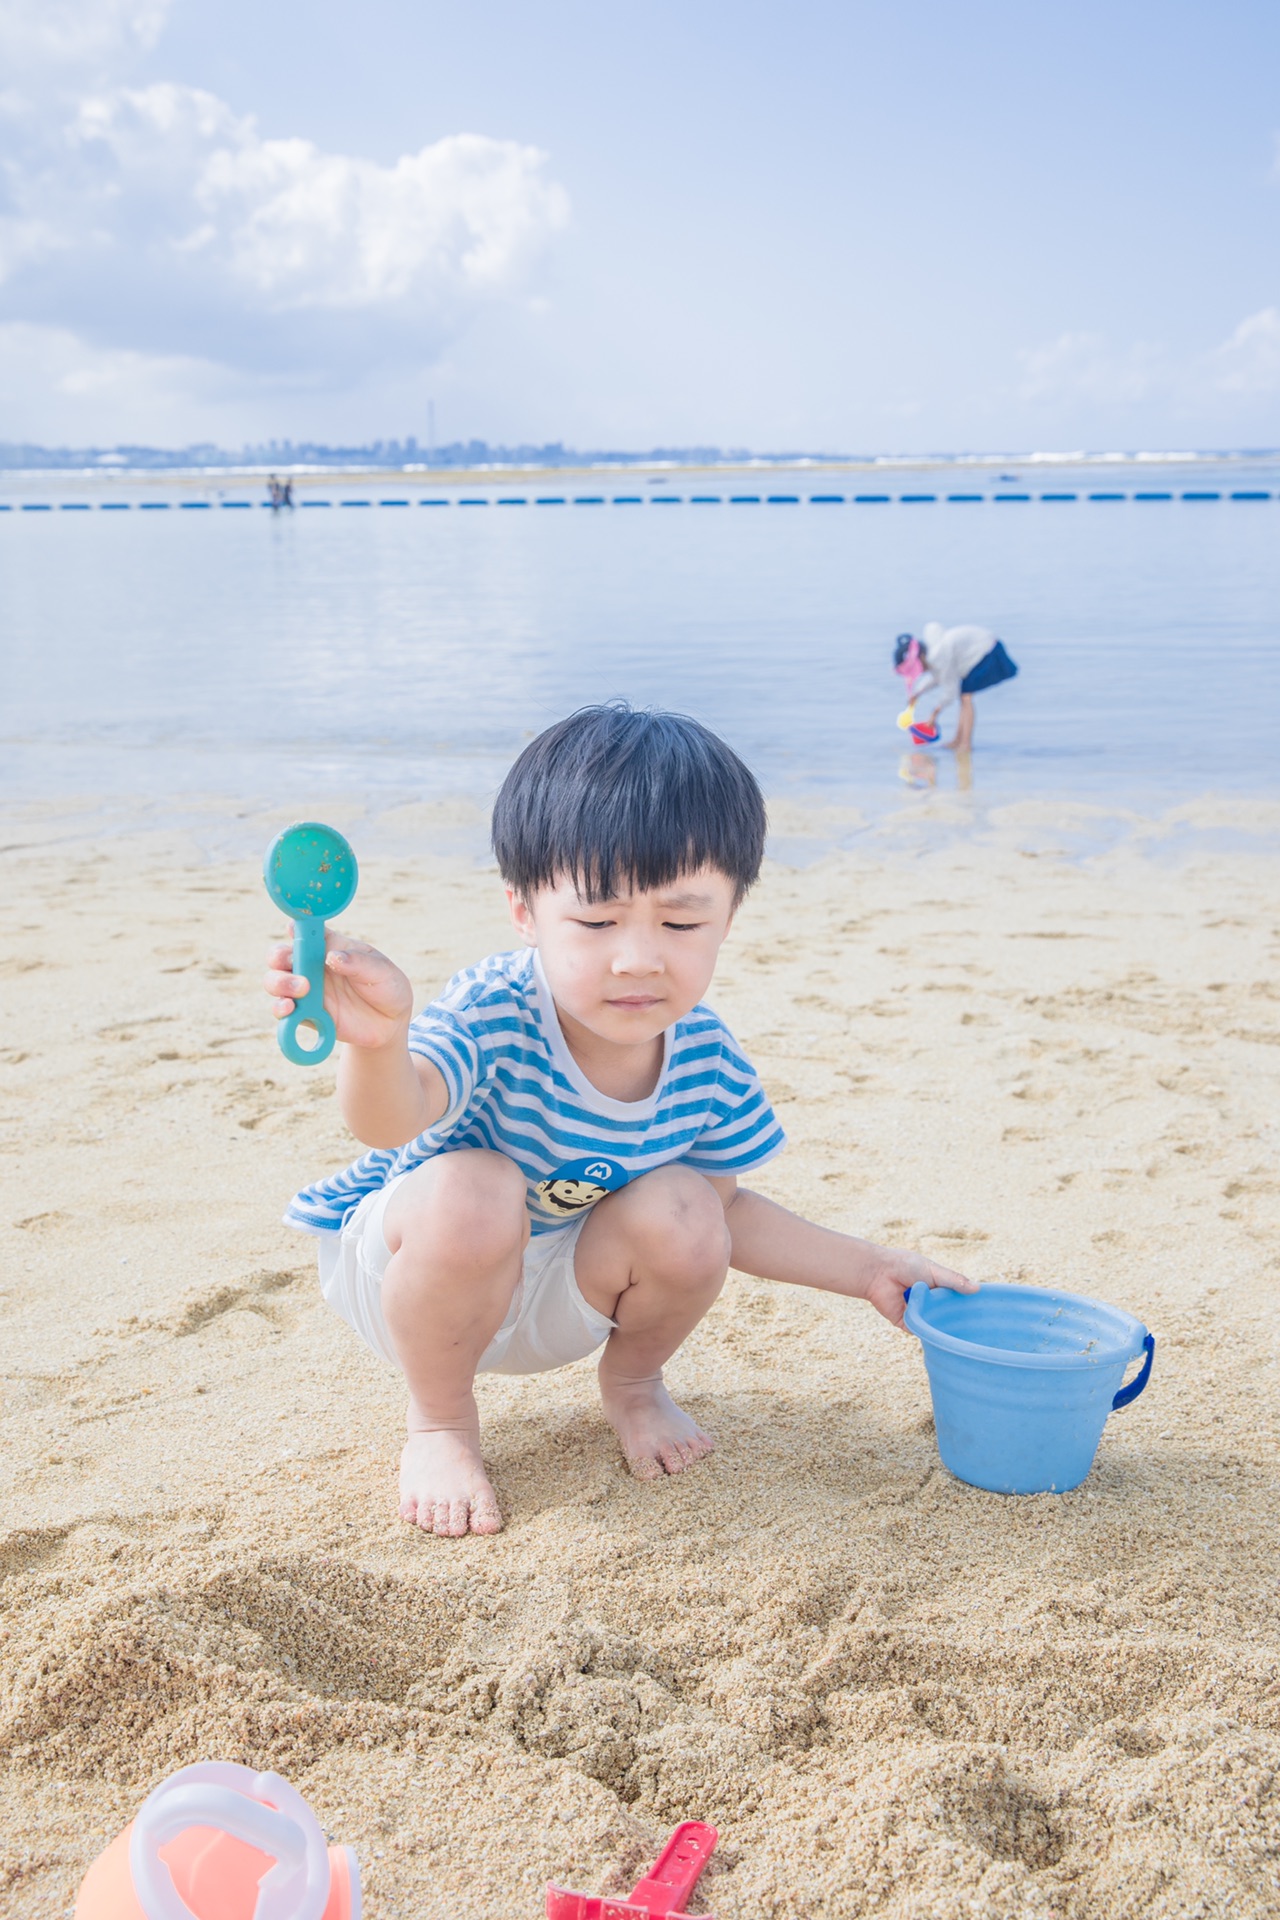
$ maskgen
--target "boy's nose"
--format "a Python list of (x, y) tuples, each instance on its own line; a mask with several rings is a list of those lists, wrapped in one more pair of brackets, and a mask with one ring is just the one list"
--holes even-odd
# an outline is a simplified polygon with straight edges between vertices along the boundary
[(659, 953), (643, 946), (629, 945), (615, 953), (611, 969), (614, 974), (639, 975), (648, 975), (663, 972), (663, 963)]

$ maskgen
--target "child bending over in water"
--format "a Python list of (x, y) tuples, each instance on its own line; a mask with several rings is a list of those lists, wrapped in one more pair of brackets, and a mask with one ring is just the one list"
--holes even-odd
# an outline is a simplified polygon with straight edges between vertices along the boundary
[(945, 746), (964, 755), (972, 749), (975, 719), (973, 696), (1018, 675), (1018, 669), (995, 634), (978, 625), (959, 625), (944, 630), (939, 622), (928, 622), (919, 641), (910, 634), (900, 634), (895, 642), (894, 669), (912, 682), (908, 696), (913, 704), (933, 689), (939, 697), (928, 718), (935, 726), (943, 710), (954, 701), (959, 700), (957, 732)]
[[(401, 1516), (436, 1535), (494, 1534), (503, 1521), (483, 1464), (474, 1383), (477, 1372), (529, 1373), (558, 1368), (598, 1350), (601, 1402), (633, 1472), (645, 1479), (683, 1471), (709, 1452), (714, 1441), (666, 1392), (662, 1368), (718, 1297), (730, 1265), (748, 1274), (863, 1299), (898, 1326), (913, 1282), (971, 1290), (974, 1283), (916, 1253), (887, 1249), (812, 1224), (739, 1184), (786, 1144), (755, 1071), (726, 1027), (702, 1001), (737, 908), (759, 872), (767, 823), (753, 775), (723, 742), (690, 718), (611, 705), (579, 711), (533, 740), (509, 772), (494, 808), (493, 841), (520, 946), (463, 971), (415, 1018), (411, 982), (382, 952), (330, 929), (324, 995), (342, 1044), (337, 1084), (344, 1120), (370, 1150), (350, 1167), (299, 1192), (285, 1218), (317, 1234), (324, 1296), (376, 1353), (403, 1372), (410, 1394), (400, 1478)], [(306, 989), (284, 944), (271, 951), (265, 985), (281, 1018)]]

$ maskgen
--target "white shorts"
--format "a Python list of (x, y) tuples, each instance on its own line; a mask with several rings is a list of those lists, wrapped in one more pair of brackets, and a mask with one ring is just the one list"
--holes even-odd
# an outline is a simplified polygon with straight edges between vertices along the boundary
[[(478, 1363), (477, 1372), (524, 1374), (557, 1369), (589, 1354), (605, 1342), (616, 1323), (587, 1302), (576, 1284), (573, 1257), (586, 1214), (572, 1224), (531, 1238), (525, 1250), (522, 1275), (505, 1319)], [(319, 1262), (321, 1288), (328, 1305), (350, 1324), (374, 1353), (395, 1367), (400, 1365), (382, 1310), (381, 1281), (391, 1255), (382, 1228), (388, 1198), (407, 1175), (401, 1174), (361, 1201), (342, 1230), (320, 1237)]]

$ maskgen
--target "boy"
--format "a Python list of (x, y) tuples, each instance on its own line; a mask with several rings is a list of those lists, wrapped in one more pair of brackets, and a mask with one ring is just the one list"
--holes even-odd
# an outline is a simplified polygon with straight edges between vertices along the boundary
[[(971, 1290), (973, 1283), (919, 1255), (880, 1248), (813, 1225), (736, 1183), (779, 1153), (785, 1142), (757, 1077), (727, 1029), (701, 1001), (737, 908), (762, 864), (766, 813), (755, 779), (726, 745), (692, 719), (615, 704), (581, 710), (534, 739), (509, 772), (494, 807), (493, 842), (521, 947), (460, 973), (415, 1020), (409, 979), (373, 947), (330, 930), (324, 996), (342, 1042), (338, 1088), (345, 1121), (372, 1150), (350, 1168), (295, 1195), (285, 1219), (318, 1234), (324, 1295), (376, 1352), (404, 1372), (410, 1396), (400, 1482), (401, 1516), (436, 1535), (494, 1534), (503, 1522), (481, 1459), (475, 1373), (556, 1369), (602, 1347), (598, 1375), (603, 1407), (634, 1473), (645, 1479), (680, 1472), (711, 1451), (713, 1440), (666, 1392), (661, 1369), (719, 1296), (730, 1264), (750, 1274), (865, 1298), (897, 1326), (913, 1282)], [(270, 953), (265, 985), (281, 1018), (306, 989), (283, 945)]]
[(911, 684), (909, 697), (914, 703), (927, 690), (935, 689), (942, 695), (929, 717), (935, 726), (942, 711), (958, 697), (959, 715), (955, 737), (944, 744), (948, 749), (967, 754), (972, 749), (975, 715), (972, 695), (1016, 676), (1018, 669), (993, 631), (977, 625), (961, 625), (944, 630), (939, 622), (928, 622), (919, 641), (909, 634), (899, 635), (895, 643), (894, 670), (905, 673), (913, 646), (924, 676)]

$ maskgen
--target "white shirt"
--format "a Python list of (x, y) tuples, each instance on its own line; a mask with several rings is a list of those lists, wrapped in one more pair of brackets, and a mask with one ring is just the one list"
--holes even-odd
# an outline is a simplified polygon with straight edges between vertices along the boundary
[(923, 692), (936, 687), (942, 696), (938, 704), (940, 710), (953, 702), (959, 695), (961, 681), (997, 645), (997, 636), (991, 630), (975, 625), (959, 625), (944, 630), (938, 621), (925, 624), (922, 638), (927, 657), (926, 675), (913, 689), (912, 698), (917, 701)]

